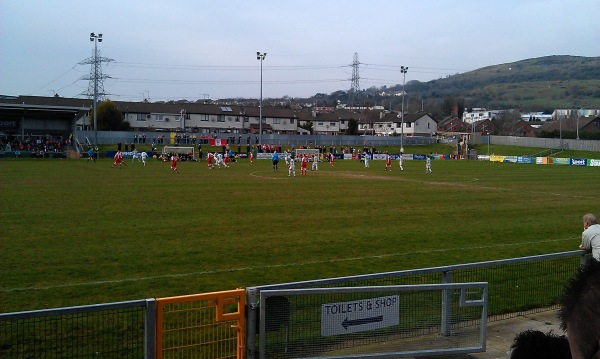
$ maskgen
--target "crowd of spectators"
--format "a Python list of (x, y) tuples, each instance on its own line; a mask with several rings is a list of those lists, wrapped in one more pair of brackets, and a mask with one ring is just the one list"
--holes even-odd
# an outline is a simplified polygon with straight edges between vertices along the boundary
[(7, 153), (16, 157), (29, 157), (40, 158), (45, 157), (50, 153), (57, 154), (73, 148), (71, 143), (71, 139), (68, 136), (66, 139), (59, 135), (45, 136), (32, 136), (15, 137), (17, 136), (8, 136), (0, 137), (0, 152)]

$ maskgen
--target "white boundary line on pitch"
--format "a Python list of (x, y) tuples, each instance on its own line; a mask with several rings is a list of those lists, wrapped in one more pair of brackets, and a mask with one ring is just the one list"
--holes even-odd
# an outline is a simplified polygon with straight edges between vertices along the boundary
[(357, 261), (371, 259), (395, 257), (427, 253), (449, 252), (458, 250), (462, 251), (472, 249), (482, 249), (504, 247), (525, 245), (535, 243), (546, 243), (577, 239), (577, 237), (562, 239), (555, 239), (533, 242), (533, 241), (517, 243), (489, 245), (464, 248), (450, 248), (444, 249), (422, 250), (400, 253), (394, 253), (361, 257), (344, 258), (338, 259), (297, 263), (282, 264), (258, 266), (254, 267), (246, 267), (185, 273), (152, 276), (148, 277), (131, 278), (115, 280), (111, 280), (87, 282), (45, 286), (41, 287), (23, 287), (4, 289), (0, 289), (0, 293), (5, 293), (21, 291), (46, 290), (53, 289), (93, 285), (116, 284), (131, 282), (169, 278), (176, 278), (200, 275), (212, 274), (250, 270), (258, 270), (318, 264), (341, 262)]

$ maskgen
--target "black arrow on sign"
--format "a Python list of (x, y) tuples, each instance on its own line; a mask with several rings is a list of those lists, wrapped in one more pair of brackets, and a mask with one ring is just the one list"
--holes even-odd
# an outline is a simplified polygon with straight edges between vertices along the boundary
[(348, 320), (348, 318), (347, 318), (342, 322), (342, 326), (347, 330), (349, 326), (353, 326), (367, 324), (371, 323), (382, 322), (383, 320), (383, 315), (380, 316), (372, 317), (356, 319), (352, 320)]

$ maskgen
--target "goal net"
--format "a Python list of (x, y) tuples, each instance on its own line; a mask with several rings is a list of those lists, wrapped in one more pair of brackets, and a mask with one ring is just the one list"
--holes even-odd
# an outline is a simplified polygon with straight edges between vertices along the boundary
[(312, 161), (314, 157), (314, 155), (319, 155), (319, 150), (317, 149), (297, 149), (296, 148), (295, 153), (296, 158), (299, 158), (304, 155), (307, 154), (309, 155), (309, 160)]
[(169, 146), (164, 146), (163, 148), (163, 152), (161, 152), (165, 155), (172, 155), (174, 154), (178, 156), (183, 161), (188, 160), (193, 161), (191, 160), (195, 160), (195, 147), (191, 147)]

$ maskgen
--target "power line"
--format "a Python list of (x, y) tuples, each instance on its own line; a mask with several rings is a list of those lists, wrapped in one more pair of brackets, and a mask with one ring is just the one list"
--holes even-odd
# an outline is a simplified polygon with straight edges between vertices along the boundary
[[(73, 70), (78, 64), (75, 64), (75, 65), (64, 73), (52, 80), (42, 86), (34, 91), (32, 92), (35, 93), (39, 91), (53, 83), (59, 79), (63, 77)], [(71, 84), (67, 85), (68, 86)]]
[[(217, 70), (240, 71), (252, 71), (257, 70), (258, 66), (227, 65), (185, 65), (163, 64), (152, 64), (129, 62), (119, 62), (117, 61), (113, 63), (119, 67), (130, 67), (137, 68), (158, 69), (185, 70)], [(337, 69), (347, 67), (349, 65), (292, 65), (278, 66), (269, 66), (269, 70), (279, 71), (286, 70), (286, 71), (293, 70), (307, 70), (330, 69)]]
[[(259, 82), (255, 80), (187, 80), (165, 79), (161, 80), (157, 79), (123, 78), (115, 77), (109, 77), (120, 82), (137, 83), (144, 83), (149, 84), (153, 83), (160, 84), (208, 84), (231, 85), (254, 85)], [(303, 80), (275, 80), (263, 81), (264, 83), (271, 84), (299, 84), (322, 83), (344, 82), (349, 81), (344, 79), (328, 79), (310, 80), (307, 79)]]

